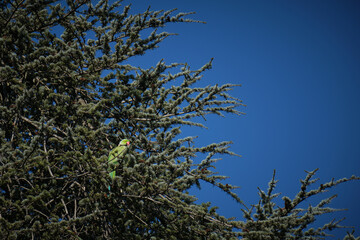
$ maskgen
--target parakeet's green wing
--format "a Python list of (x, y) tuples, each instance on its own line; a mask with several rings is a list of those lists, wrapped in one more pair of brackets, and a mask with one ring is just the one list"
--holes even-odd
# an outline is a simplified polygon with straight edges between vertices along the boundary
[[(117, 147), (110, 151), (108, 159), (109, 169), (108, 168), (110, 178), (113, 179), (115, 178), (116, 172), (115, 168), (119, 165), (119, 162), (122, 158), (126, 152), (128, 145), (129, 147), (130, 141), (127, 139), (123, 139), (119, 144)], [(108, 186), (109, 192), (110, 190), (110, 186)]]
[[(108, 162), (109, 164), (114, 165), (116, 166), (119, 165), (119, 162), (125, 153), (127, 148), (126, 146), (119, 146), (115, 148), (109, 153)], [(113, 171), (109, 173), (109, 174), (112, 179), (115, 177), (115, 171)], [(114, 169), (110, 168), (109, 171), (113, 170)], [(115, 166), (111, 166), (113, 167)]]
[(130, 142), (129, 140), (123, 138), (117, 147), (110, 151), (108, 160), (108, 164), (110, 165), (108, 171), (112, 171), (109, 174), (112, 180), (115, 176), (115, 173), (114, 164), (116, 168), (116, 166), (119, 165), (119, 162), (124, 155), (128, 146), (129, 146)]

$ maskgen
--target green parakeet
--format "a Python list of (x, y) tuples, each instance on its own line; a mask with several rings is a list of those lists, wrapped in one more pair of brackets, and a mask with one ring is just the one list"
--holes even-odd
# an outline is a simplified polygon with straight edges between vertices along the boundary
[[(128, 139), (124, 139), (120, 141), (119, 145), (110, 151), (108, 159), (108, 164), (110, 165), (108, 171), (112, 171), (110, 172), (109, 173), (109, 177), (110, 175), (111, 179), (114, 179), (116, 172), (115, 168), (119, 165), (119, 163), (126, 152), (127, 149), (130, 144), (130, 142)], [(110, 191), (110, 187), (109, 185), (109, 189)]]

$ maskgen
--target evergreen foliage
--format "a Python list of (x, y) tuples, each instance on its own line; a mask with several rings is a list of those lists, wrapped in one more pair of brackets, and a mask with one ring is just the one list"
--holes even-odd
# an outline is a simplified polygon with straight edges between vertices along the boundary
[[(233, 191), (236, 187), (222, 182), (226, 177), (213, 172), (216, 154), (236, 155), (228, 149), (231, 142), (220, 142), (201, 147), (196, 146), (194, 137), (181, 137), (181, 127), (185, 125), (205, 127), (195, 121), (199, 117), (205, 118), (207, 114), (242, 114), (237, 108), (243, 104), (228, 93), (235, 85), (230, 84), (201, 87), (194, 86), (202, 77), (202, 73), (211, 68), (211, 61), (199, 69), (193, 70), (186, 64), (177, 63), (167, 64), (163, 61), (147, 70), (127, 64), (126, 60), (156, 48), (158, 44), (172, 34), (158, 31), (168, 23), (199, 22), (186, 17), (191, 13), (174, 14), (175, 10), (165, 11), (153, 11), (149, 9), (143, 13), (130, 15), (130, 6), (122, 6), (121, 1), (113, 4), (107, 1), (71, 0), (64, 1), (48, 0), (5, 0), (0, 3), (0, 122), (1, 129), (0, 166), (0, 239), (9, 239), (235, 239), (241, 237), (245, 239), (317, 239), (327, 235), (327, 231), (339, 227), (336, 221), (315, 229), (307, 227), (315, 220), (317, 215), (335, 211), (327, 206), (334, 197), (328, 198), (304, 210), (298, 207), (301, 202), (334, 186), (359, 177), (346, 178), (322, 184), (317, 188), (309, 190), (309, 186), (317, 180), (312, 178), (316, 171), (309, 172), (295, 198), (283, 197), (285, 207), (278, 207), (273, 201), (279, 194), (273, 193), (276, 183), (275, 178), (270, 180), (268, 192), (260, 190), (260, 201), (249, 210)], [(196, 198), (187, 192), (193, 186), (199, 186), (202, 180), (221, 189), (242, 205), (244, 214), (244, 221), (225, 218), (217, 213), (210, 203), (196, 204)], [(125, 158), (127, 164), (119, 164), (114, 182), (108, 175), (108, 154), (123, 138), (128, 138), (131, 144)], [(343, 239), (356, 239), (351, 232)]]

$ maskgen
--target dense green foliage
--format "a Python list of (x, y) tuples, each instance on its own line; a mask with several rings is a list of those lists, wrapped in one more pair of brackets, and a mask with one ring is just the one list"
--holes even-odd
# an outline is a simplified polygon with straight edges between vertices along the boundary
[[(358, 178), (354, 177), (326, 183), (312, 190), (308, 189), (315, 171), (308, 174), (298, 195), (293, 199), (284, 197), (284, 208), (277, 208), (272, 200), (279, 195), (272, 193), (277, 182), (272, 179), (268, 192), (260, 191), (261, 201), (251, 209), (247, 208), (233, 191), (235, 187), (220, 181), (226, 178), (213, 172), (214, 156), (221, 154), (235, 154), (228, 150), (230, 142), (217, 143), (197, 148), (194, 137), (184, 137), (180, 135), (182, 125), (204, 127), (194, 119), (211, 114), (243, 114), (236, 109), (243, 104), (228, 93), (235, 85), (196, 87), (192, 85), (202, 79), (203, 72), (211, 68), (211, 61), (198, 70), (193, 70), (186, 64), (167, 64), (162, 61), (150, 69), (143, 69), (126, 64), (127, 59), (153, 49), (171, 33), (158, 31), (168, 23), (187, 22), (197, 22), (186, 18), (190, 13), (174, 14), (174, 11), (148, 11), (135, 15), (129, 14), (130, 6), (123, 6), (119, 3), (110, 4), (106, 1), (100, 1), (94, 5), (88, 0), (67, 1), (45, 0), (17, 0), (0, 2), (0, 125), (1, 129), (0, 168), (0, 239), (151, 239), (228, 239), (242, 237), (246, 239), (313, 239), (336, 227), (338, 223), (331, 223), (318, 229), (308, 229), (308, 225), (314, 221), (316, 216), (334, 210), (326, 207), (332, 198), (326, 199), (308, 209), (301, 209), (297, 206), (306, 199), (342, 182)], [(237, 221), (220, 216), (210, 204), (195, 204), (196, 198), (186, 192), (194, 185), (200, 185), (203, 180), (221, 189), (243, 206), (244, 221)], [(126, 165), (119, 165), (114, 182), (109, 178), (107, 159), (109, 152), (124, 138), (128, 138), (132, 142), (126, 156)], [(346, 239), (355, 239), (350, 233)]]

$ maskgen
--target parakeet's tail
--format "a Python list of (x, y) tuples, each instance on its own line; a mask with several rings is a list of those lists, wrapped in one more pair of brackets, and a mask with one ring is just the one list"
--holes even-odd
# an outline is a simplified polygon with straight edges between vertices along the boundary
[[(117, 172), (113, 171), (109, 173), (109, 175), (111, 179), (115, 179), (114, 178), (116, 174), (115, 173)], [(110, 186), (109, 184), (108, 188), (109, 192), (111, 190)]]

